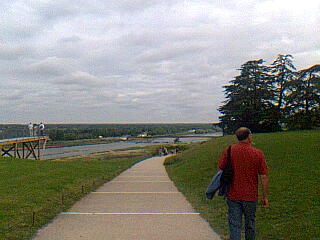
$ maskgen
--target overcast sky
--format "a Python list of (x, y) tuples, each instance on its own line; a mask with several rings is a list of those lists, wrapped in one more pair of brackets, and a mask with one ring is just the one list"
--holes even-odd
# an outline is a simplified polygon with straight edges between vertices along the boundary
[(190, 0), (53, 0), (12, 0), (0, 2), (0, 123), (49, 122), (217, 122), (219, 114), (217, 110), (224, 98), (222, 86), (238, 74), (237, 70), (245, 61), (262, 58), (269, 64), (279, 54), (293, 54), (295, 66), (299, 69), (318, 63), (320, 58), (320, 0)]

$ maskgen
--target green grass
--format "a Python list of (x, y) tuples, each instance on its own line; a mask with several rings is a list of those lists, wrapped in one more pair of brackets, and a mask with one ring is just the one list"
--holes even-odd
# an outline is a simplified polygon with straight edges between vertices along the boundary
[[(254, 137), (255, 146), (264, 151), (270, 172), (269, 177), (270, 192), (269, 195), (270, 207), (267, 209), (258, 208), (257, 215), (257, 239), (270, 240), (280, 239), (305, 240), (319, 239), (320, 233), (320, 187), (319, 183), (320, 171), (320, 131), (300, 131), (298, 132), (290, 132), (263, 134), (255, 134)], [(216, 232), (218, 232), (223, 239), (227, 239), (228, 232), (227, 225), (227, 211), (225, 202), (222, 198), (217, 196), (212, 200), (207, 200), (204, 195), (206, 188), (209, 183), (211, 178), (217, 172), (217, 162), (223, 149), (236, 141), (232, 135), (213, 139), (203, 144), (197, 144), (188, 150), (174, 157), (170, 158), (166, 161), (166, 168), (171, 178), (192, 204), (210, 224)]]
[[(35, 233), (37, 229), (45, 224), (57, 214), (62, 211), (67, 209), (76, 201), (105, 182), (110, 180), (135, 163), (151, 155), (150, 149), (140, 154), (125, 158), (122, 156), (110, 158), (108, 155), (105, 159), (101, 154), (99, 158), (82, 157), (76, 160), (58, 161), (43, 161), (20, 159), (0, 158), (0, 239), (28, 239)], [(33, 222), (33, 212), (35, 217)]]

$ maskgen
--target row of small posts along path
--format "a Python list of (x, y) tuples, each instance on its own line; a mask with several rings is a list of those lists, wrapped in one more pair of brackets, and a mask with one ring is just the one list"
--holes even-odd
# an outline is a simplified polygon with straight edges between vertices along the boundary
[(111, 181), (106, 183), (95, 191), (90, 193), (76, 203), (66, 212), (62, 212), (51, 222), (38, 231), (33, 240), (63, 240), (69, 239), (76, 240), (80, 239), (101, 240), (203, 240), (217, 240), (221, 238), (211, 229), (209, 225), (191, 206), (170, 180), (163, 165), (164, 157), (152, 157), (135, 165), (115, 178)]
[(46, 136), (40, 136), (38, 137), (28, 137), (16, 138), (6, 139), (0, 140), (0, 152), (1, 156), (6, 156), (18, 158), (33, 158), (39, 160), (41, 159), (41, 151), (44, 151), (47, 142), (49, 138)]

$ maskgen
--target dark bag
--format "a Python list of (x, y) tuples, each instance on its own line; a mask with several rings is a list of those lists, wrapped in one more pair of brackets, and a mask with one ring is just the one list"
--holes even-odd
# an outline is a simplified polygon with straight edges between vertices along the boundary
[(231, 184), (233, 176), (233, 172), (231, 160), (231, 146), (229, 146), (229, 148), (227, 150), (227, 163), (224, 169), (223, 170), (220, 181), (221, 183), (230, 184)]

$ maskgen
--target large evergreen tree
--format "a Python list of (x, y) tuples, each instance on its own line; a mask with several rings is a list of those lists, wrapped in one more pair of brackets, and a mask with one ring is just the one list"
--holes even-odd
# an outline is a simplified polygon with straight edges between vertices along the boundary
[(290, 128), (301, 129), (309, 129), (316, 125), (320, 124), (320, 65), (314, 65), (312, 67), (298, 71), (297, 78), (296, 80), (291, 82), (290, 89), (290, 93), (287, 98), (288, 103), (287, 110), (289, 114), (288, 120)]
[(297, 72), (292, 62), (292, 56), (279, 54), (270, 67), (264, 66), (262, 59), (258, 60), (249, 61), (243, 64), (240, 69), (240, 74), (230, 81), (229, 85), (224, 86), (227, 99), (219, 109), (222, 114), (220, 118), (220, 124), (226, 133), (231, 133), (238, 128), (242, 126), (248, 127), (255, 132), (274, 131), (281, 130), (280, 123), (287, 123), (288, 129), (308, 129), (316, 127), (320, 127), (320, 65), (318, 64), (306, 69), (298, 71)]
[(270, 67), (270, 72), (272, 73), (273, 79), (273, 91), (275, 95), (276, 100), (275, 105), (276, 112), (275, 117), (275, 121), (278, 122), (282, 120), (284, 116), (284, 110), (286, 106), (286, 101), (285, 103), (286, 96), (288, 93), (288, 89), (294, 79), (296, 72), (295, 73), (296, 68), (294, 66), (292, 61), (293, 57), (293, 56), (289, 54), (285, 55), (279, 54), (275, 60), (273, 62)]
[(239, 70), (241, 71), (240, 75), (231, 80), (231, 84), (224, 86), (227, 99), (224, 105), (219, 108), (219, 111), (223, 114), (220, 118), (222, 127), (226, 132), (231, 133), (239, 127), (244, 126), (250, 128), (253, 132), (271, 131), (274, 125), (268, 121), (270, 113), (274, 111), (272, 101), (274, 101), (274, 97), (271, 90), (272, 86), (271, 78), (267, 67), (263, 65), (263, 59), (258, 60), (254, 60), (244, 63)]

